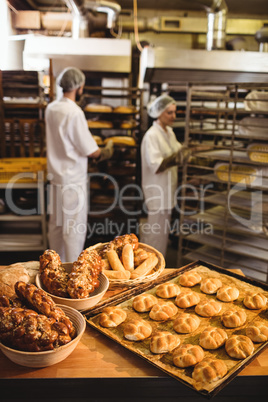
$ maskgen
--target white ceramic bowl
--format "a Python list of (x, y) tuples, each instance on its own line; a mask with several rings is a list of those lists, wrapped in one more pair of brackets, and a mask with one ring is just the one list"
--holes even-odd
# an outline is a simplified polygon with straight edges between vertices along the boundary
[(86, 322), (82, 314), (75, 309), (68, 306), (60, 305), (59, 306), (71, 320), (75, 327), (77, 331), (77, 336), (71, 341), (67, 344), (59, 347), (53, 350), (37, 352), (29, 352), (16, 350), (6, 346), (0, 343), (0, 348), (4, 355), (5, 355), (13, 362), (19, 365), (29, 367), (45, 367), (53, 365), (60, 362), (69, 356), (73, 351), (76, 347), (82, 336), (85, 330), (86, 326)]
[[(66, 305), (74, 308), (80, 311), (85, 311), (90, 308), (96, 305), (102, 298), (108, 289), (109, 285), (109, 281), (107, 277), (102, 273), (101, 273), (99, 277), (100, 284), (98, 288), (94, 290), (88, 298), (79, 299), (65, 298), (53, 295), (48, 292), (46, 290), (43, 286), (41, 279), (40, 274), (36, 274), (36, 286), (46, 291), (53, 300), (57, 304)], [(71, 271), (72, 263), (62, 263), (65, 269), (69, 274)]]

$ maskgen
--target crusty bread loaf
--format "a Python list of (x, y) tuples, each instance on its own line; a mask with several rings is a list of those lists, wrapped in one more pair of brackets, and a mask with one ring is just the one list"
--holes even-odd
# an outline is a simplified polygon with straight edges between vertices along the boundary
[(262, 309), (266, 307), (267, 299), (265, 295), (261, 293), (256, 293), (252, 292), (245, 296), (244, 300), (243, 301), (244, 305), (249, 309)]
[(113, 109), (111, 106), (103, 104), (91, 103), (89, 103), (89, 104), (85, 106), (84, 111), (88, 112), (99, 113), (110, 113), (114, 110)]
[(31, 283), (35, 283), (36, 276), (39, 272), (40, 267), (40, 263), (39, 261), (29, 260), (31, 261), (22, 262), (18, 262), (10, 265), (5, 268), (25, 268), (28, 273), (30, 277), (29, 282)]
[(207, 357), (195, 366), (192, 374), (192, 378), (197, 382), (203, 383), (207, 383), (214, 382), (222, 378), (226, 375), (227, 371), (227, 367), (223, 360), (218, 359), (214, 359)]
[(199, 345), (187, 344), (183, 344), (175, 349), (172, 356), (173, 362), (174, 365), (181, 368), (193, 366), (202, 361), (205, 355), (203, 350)]
[(124, 327), (123, 332), (126, 339), (133, 341), (139, 341), (147, 338), (151, 335), (152, 331), (152, 327), (151, 326), (147, 321), (143, 320), (134, 319), (129, 321), (124, 325)]
[(166, 301), (164, 302), (158, 302), (160, 303), (154, 305), (151, 310), (149, 314), (149, 317), (153, 320), (159, 321), (163, 321), (167, 320), (172, 317), (177, 313), (178, 309), (171, 301)]
[(99, 322), (102, 327), (106, 327), (108, 328), (112, 327), (116, 327), (126, 320), (127, 314), (124, 310), (119, 307), (115, 306), (110, 306), (105, 308), (104, 308), (99, 318)]
[(236, 287), (227, 285), (226, 285), (224, 286), (223, 286), (219, 289), (218, 289), (216, 297), (220, 300), (224, 302), (228, 302), (236, 300), (239, 296), (239, 291)]
[(202, 280), (200, 284), (200, 290), (205, 293), (208, 294), (212, 294), (216, 293), (218, 289), (222, 286), (222, 283), (220, 279), (216, 278), (206, 278)]
[(268, 326), (266, 322), (258, 321), (253, 321), (246, 329), (246, 336), (248, 336), (253, 342), (257, 343), (266, 342), (268, 339)]
[(128, 119), (130, 120), (125, 120), (120, 123), (120, 128), (125, 129), (129, 129), (133, 128), (137, 126), (137, 123), (135, 119)]
[(4, 296), (11, 297), (15, 295), (15, 283), (19, 281), (24, 281), (22, 282), (28, 283), (30, 279), (30, 276), (27, 270), (22, 266), (16, 265), (18, 266), (9, 267), (2, 270), (0, 270), (0, 296)]
[(251, 340), (248, 336), (240, 335), (233, 335), (226, 341), (225, 345), (225, 349), (228, 355), (233, 358), (240, 359), (244, 359), (252, 354), (254, 350), (254, 346)]
[(208, 327), (200, 334), (199, 343), (204, 349), (217, 349), (223, 345), (227, 339), (228, 338), (227, 334), (222, 328), (214, 327)]
[(181, 333), (189, 333), (193, 332), (198, 328), (200, 324), (200, 320), (199, 317), (193, 314), (185, 313), (181, 313), (175, 320), (173, 324), (173, 328), (176, 332)]
[(159, 285), (156, 290), (156, 295), (162, 298), (172, 298), (176, 296), (180, 293), (180, 289), (178, 285), (174, 283), (163, 283)]
[(132, 105), (127, 105), (129, 106), (119, 106), (115, 107), (113, 111), (115, 112), (113, 113), (123, 114), (136, 113), (137, 111), (136, 107)]
[(96, 141), (97, 145), (103, 145), (103, 141), (101, 137), (101, 136), (96, 135), (92, 135), (93, 139)]
[(195, 292), (190, 289), (187, 288), (178, 294), (175, 300), (175, 303), (178, 307), (183, 308), (188, 308), (193, 306), (200, 302), (200, 298), (199, 294)]
[(244, 310), (240, 309), (229, 309), (222, 314), (221, 319), (224, 326), (228, 328), (234, 328), (238, 327), (242, 325), (246, 322), (247, 316), (246, 312)]
[(222, 304), (212, 299), (205, 299), (203, 300), (202, 300), (196, 305), (195, 310), (196, 313), (204, 317), (211, 317), (215, 316), (219, 314), (222, 308)]
[(151, 352), (156, 354), (161, 353), (167, 353), (171, 351), (175, 348), (180, 344), (180, 338), (177, 336), (167, 331), (156, 331), (150, 340), (150, 348)]
[(187, 271), (180, 276), (179, 281), (180, 285), (187, 287), (192, 287), (201, 282), (202, 278), (197, 272), (193, 271)]
[(134, 138), (129, 136), (110, 136), (112, 137), (108, 137), (102, 141), (105, 145), (109, 140), (113, 140), (112, 141), (114, 145), (130, 146), (136, 146), (136, 142)]
[(113, 128), (113, 122), (104, 120), (87, 120), (88, 128)]
[(132, 306), (136, 311), (141, 312), (145, 312), (150, 311), (153, 306), (158, 303), (158, 299), (153, 295), (144, 293), (146, 294), (136, 295), (138, 296), (134, 297)]

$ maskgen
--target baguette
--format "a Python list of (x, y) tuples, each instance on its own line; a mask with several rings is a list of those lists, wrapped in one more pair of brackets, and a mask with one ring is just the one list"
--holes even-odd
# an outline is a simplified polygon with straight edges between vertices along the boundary
[(158, 259), (156, 255), (154, 254), (150, 256), (141, 264), (131, 273), (131, 279), (135, 279), (139, 277), (143, 276), (147, 274), (157, 265), (158, 261)]
[(121, 262), (117, 253), (114, 249), (111, 249), (107, 251), (107, 257), (111, 266), (111, 268), (115, 271), (125, 272), (126, 271), (124, 267)]
[(101, 271), (106, 275), (108, 279), (130, 279), (130, 275), (131, 275), (130, 271), (125, 270), (124, 272), (120, 271), (106, 270)]
[(122, 250), (122, 261), (124, 268), (128, 271), (132, 272), (134, 269), (134, 253), (133, 248), (131, 244), (125, 244)]

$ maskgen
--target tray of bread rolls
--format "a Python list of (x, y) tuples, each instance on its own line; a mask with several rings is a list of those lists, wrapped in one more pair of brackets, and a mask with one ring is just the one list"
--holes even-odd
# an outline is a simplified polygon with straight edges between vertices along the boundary
[(245, 277), (217, 266), (201, 261), (197, 261), (163, 275), (150, 283), (142, 284), (114, 297), (86, 314), (85, 317), (88, 324), (142, 358), (197, 392), (209, 398), (214, 396), (268, 346), (268, 313), (267, 309), (268, 285)]

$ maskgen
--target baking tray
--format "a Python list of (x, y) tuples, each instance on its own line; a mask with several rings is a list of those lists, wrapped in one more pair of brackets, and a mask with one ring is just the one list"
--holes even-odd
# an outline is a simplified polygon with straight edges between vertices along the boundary
[[(256, 290), (260, 291), (268, 297), (268, 285), (245, 277), (212, 264), (198, 260), (179, 269), (166, 274), (147, 284), (138, 286), (106, 300), (100, 305), (88, 312), (85, 316), (87, 323), (91, 326), (155, 366), (174, 378), (205, 397), (210, 398), (214, 396), (231, 381), (268, 346), (268, 342), (258, 344), (254, 343), (254, 351), (252, 355), (243, 360), (239, 360), (230, 358), (225, 351), (224, 346), (215, 350), (205, 350), (205, 357), (210, 357), (223, 359), (227, 365), (228, 371), (226, 375), (221, 379), (213, 383), (206, 384), (201, 389), (194, 381), (191, 376), (194, 367), (190, 368), (181, 369), (174, 366), (172, 362), (172, 352), (164, 354), (156, 354), (151, 353), (149, 348), (150, 338), (137, 342), (128, 341), (123, 335), (124, 322), (116, 328), (104, 328), (99, 325), (99, 316), (104, 307), (115, 305), (119, 306), (127, 312), (127, 319), (140, 318), (149, 321), (154, 331), (159, 330), (166, 330), (180, 336), (181, 343), (187, 343), (198, 344), (200, 334), (208, 325), (217, 326), (224, 329), (227, 333), (229, 338), (232, 334), (241, 334), (245, 335), (245, 330), (248, 324), (257, 317), (267, 322), (268, 318), (268, 314), (267, 310), (250, 310), (245, 308), (243, 304), (243, 299), (247, 291)], [(181, 274), (192, 269), (197, 270), (203, 278), (208, 277), (219, 277), (222, 281), (223, 285), (233, 283), (239, 288), (240, 292), (239, 298), (235, 301), (230, 303), (222, 302), (222, 309), (221, 314), (229, 308), (243, 308), (247, 313), (247, 320), (245, 324), (239, 328), (229, 329), (224, 327), (221, 323), (220, 316), (208, 318), (200, 317), (201, 323), (198, 329), (194, 332), (190, 334), (177, 334), (173, 329), (173, 322), (176, 317), (164, 322), (157, 322), (150, 319), (148, 313), (137, 313), (132, 308), (132, 304), (133, 298), (137, 295), (145, 292), (155, 294), (156, 287), (161, 283), (167, 282), (173, 282), (177, 283)], [(216, 299), (216, 295), (207, 295), (201, 292), (198, 284), (191, 289), (199, 293), (201, 298), (211, 298)], [(178, 314), (185, 311), (190, 313), (194, 313), (194, 307), (183, 309), (178, 308)]]

